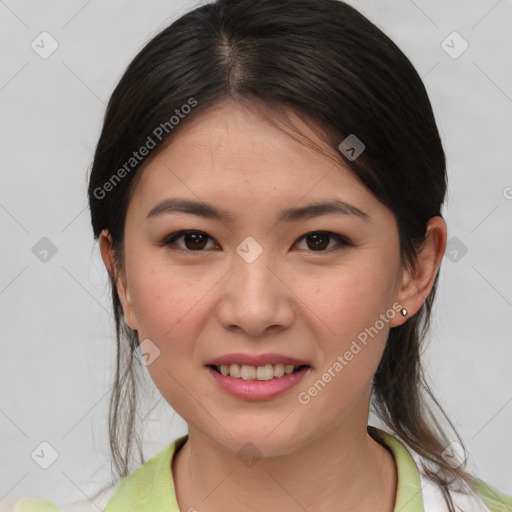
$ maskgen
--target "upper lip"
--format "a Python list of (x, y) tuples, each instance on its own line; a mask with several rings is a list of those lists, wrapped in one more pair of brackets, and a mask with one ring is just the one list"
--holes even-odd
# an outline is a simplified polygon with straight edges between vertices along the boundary
[(218, 357), (207, 362), (206, 365), (213, 365), (217, 366), (234, 364), (254, 366), (264, 366), (268, 364), (292, 364), (296, 366), (305, 365), (310, 365), (307, 362), (293, 357), (280, 354), (272, 353), (256, 355), (252, 355), (239, 353), (234, 353), (230, 354), (226, 354)]

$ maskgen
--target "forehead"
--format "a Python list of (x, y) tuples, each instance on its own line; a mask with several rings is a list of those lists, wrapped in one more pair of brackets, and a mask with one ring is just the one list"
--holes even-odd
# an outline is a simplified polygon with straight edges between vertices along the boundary
[[(352, 203), (363, 203), (370, 209), (383, 206), (356, 178), (339, 156), (337, 162), (299, 140), (296, 133), (290, 134), (281, 125), (277, 126), (247, 106), (228, 101), (220, 103), (198, 115), (178, 131), (168, 145), (141, 170), (142, 174), (133, 195), (133, 208), (147, 212), (154, 204), (170, 195), (184, 197), (198, 201), (216, 201), (218, 205), (232, 206), (234, 210), (252, 209), (253, 214), (266, 206), (275, 205), (283, 207), (282, 203), (292, 204), (329, 199), (337, 199)], [(291, 112), (288, 115), (301, 134), (329, 154), (334, 152), (320, 138), (314, 128)]]

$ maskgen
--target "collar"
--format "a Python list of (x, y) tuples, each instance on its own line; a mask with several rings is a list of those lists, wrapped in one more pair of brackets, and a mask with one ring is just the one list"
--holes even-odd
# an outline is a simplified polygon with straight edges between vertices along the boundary
[(421, 477), (413, 458), (405, 446), (397, 439), (390, 434), (376, 427), (368, 426), (367, 430), (370, 436), (389, 450), (394, 457), (398, 475), (397, 479), (398, 481), (394, 512), (424, 512), (422, 493)]
[[(108, 503), (105, 512), (146, 512), (152, 510), (157, 510), (163, 512), (180, 512), (177, 501), (171, 467), (173, 457), (188, 439), (188, 433), (178, 438), (157, 455), (147, 461), (140, 468), (123, 479), (119, 484)], [(390, 434), (373, 426), (368, 426), (368, 433), (378, 442), (389, 449), (394, 457), (398, 473), (398, 482), (394, 512), (424, 512), (420, 476), (414, 460), (405, 446)]]

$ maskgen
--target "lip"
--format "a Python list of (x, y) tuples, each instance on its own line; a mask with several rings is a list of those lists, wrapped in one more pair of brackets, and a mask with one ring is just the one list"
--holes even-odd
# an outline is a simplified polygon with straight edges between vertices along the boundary
[(255, 401), (269, 399), (276, 397), (298, 384), (313, 369), (310, 367), (305, 367), (295, 373), (266, 381), (236, 379), (229, 376), (225, 376), (219, 373), (211, 367), (206, 367), (206, 369), (221, 388), (223, 390), (231, 395), (244, 400)]
[(211, 360), (204, 364), (205, 366), (212, 365), (218, 366), (223, 365), (237, 364), (241, 365), (243, 364), (253, 366), (264, 366), (268, 364), (293, 364), (294, 366), (307, 365), (312, 366), (306, 361), (300, 360), (293, 357), (275, 353), (271, 353), (255, 355), (236, 353), (226, 354)]

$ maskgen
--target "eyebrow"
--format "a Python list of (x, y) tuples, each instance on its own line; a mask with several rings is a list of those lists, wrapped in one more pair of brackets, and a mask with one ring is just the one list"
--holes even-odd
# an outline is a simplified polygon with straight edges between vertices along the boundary
[[(318, 202), (301, 207), (294, 207), (281, 211), (277, 218), (277, 222), (289, 222), (312, 218), (332, 213), (344, 215), (351, 215), (364, 220), (369, 220), (369, 215), (360, 209), (343, 201), (334, 199), (328, 201)], [(151, 209), (147, 215), (147, 219), (168, 213), (179, 212), (190, 214), (209, 219), (215, 219), (226, 222), (233, 222), (234, 216), (228, 211), (203, 202), (198, 202), (186, 199), (172, 198), (167, 198), (156, 205)]]

